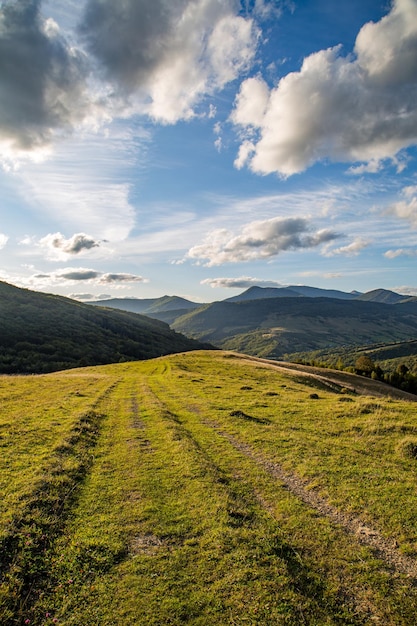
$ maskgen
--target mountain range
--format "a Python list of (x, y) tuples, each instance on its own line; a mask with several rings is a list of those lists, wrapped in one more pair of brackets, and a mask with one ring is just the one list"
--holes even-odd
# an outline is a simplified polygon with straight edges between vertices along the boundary
[(306, 286), (293, 286), (278, 288), (265, 288), (253, 286), (236, 296), (212, 303), (200, 304), (175, 296), (166, 296), (152, 300), (116, 299), (91, 303), (118, 308), (134, 307), (144, 314), (166, 322), (175, 330), (189, 337), (214, 344), (218, 347), (240, 351), (252, 355), (278, 359), (289, 353), (352, 345), (365, 345), (414, 340), (417, 336), (417, 298), (403, 295), (384, 289), (377, 289), (364, 293), (322, 289)]
[(0, 282), (0, 373), (43, 373), (73, 367), (152, 358), (166, 354), (204, 348), (222, 348), (273, 359), (283, 359), (294, 353), (354, 346), (382, 345), (402, 342), (402, 353), (416, 354), (417, 341), (417, 299), (378, 288), (365, 294), (318, 289), (306, 286), (293, 286), (286, 288), (270, 288), (252, 287), (239, 295), (220, 301), (202, 304), (176, 296), (142, 300), (130, 298), (102, 300), (92, 303), (83, 303), (64, 297), (39, 293)]

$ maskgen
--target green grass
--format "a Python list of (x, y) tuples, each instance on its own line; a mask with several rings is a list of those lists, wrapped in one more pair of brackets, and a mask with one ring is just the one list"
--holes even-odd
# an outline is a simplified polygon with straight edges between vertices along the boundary
[(2, 513), (0, 622), (5, 626), (26, 623), (82, 626), (145, 625), (341, 625), (414, 625), (417, 603), (415, 581), (392, 569), (376, 553), (295, 496), (267, 469), (274, 463), (306, 481), (307, 489), (314, 489), (340, 510), (350, 512), (398, 544), (399, 552), (417, 557), (417, 528), (414, 503), (417, 462), (410, 450), (417, 435), (414, 403), (342, 395), (319, 388), (271, 368), (220, 352), (195, 352), (145, 362), (90, 368), (41, 377), (1, 378), (1, 432), (7, 429), (9, 442), (0, 461), (6, 493)]

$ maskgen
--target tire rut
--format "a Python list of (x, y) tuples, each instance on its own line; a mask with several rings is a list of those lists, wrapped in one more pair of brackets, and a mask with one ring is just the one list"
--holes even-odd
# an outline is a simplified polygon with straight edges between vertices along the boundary
[[(220, 425), (211, 420), (204, 420), (205, 424), (211, 428), (219, 435), (228, 440), (233, 447), (262, 467), (267, 473), (280, 481), (286, 489), (320, 514), (348, 533), (353, 535), (360, 544), (371, 548), (377, 557), (382, 560), (392, 569), (412, 579), (413, 584), (417, 584), (417, 561), (400, 553), (396, 540), (383, 537), (378, 531), (365, 524), (361, 519), (343, 512), (332, 505), (324, 498), (308, 487), (308, 482), (304, 481), (294, 474), (287, 473), (279, 464), (266, 460), (258, 454), (248, 445), (238, 440), (232, 435), (221, 429)], [(271, 513), (271, 506), (264, 507)]]
[(94, 450), (100, 435), (102, 423), (107, 415), (96, 411), (102, 401), (115, 387), (115, 383), (110, 386), (97, 398), (88, 411), (80, 415), (77, 421), (65, 440), (55, 449), (48, 464), (45, 468), (43, 476), (34, 487), (32, 493), (27, 497), (25, 506), (17, 518), (12, 519), (7, 533), (0, 543), (0, 561), (2, 566), (0, 576), (0, 589), (2, 596), (1, 614), (2, 626), (11, 626), (19, 622), (23, 610), (28, 614), (42, 592), (43, 586), (48, 577), (48, 563), (49, 553), (54, 543), (64, 531), (65, 524), (78, 498), (80, 490), (94, 463)]

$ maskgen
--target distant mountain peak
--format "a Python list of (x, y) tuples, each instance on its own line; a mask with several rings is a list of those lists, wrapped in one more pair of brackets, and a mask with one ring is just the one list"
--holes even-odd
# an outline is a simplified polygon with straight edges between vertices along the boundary
[(342, 299), (347, 300), (356, 298), (356, 294), (349, 293), (338, 290), (324, 289), (302, 285), (292, 285), (285, 287), (268, 287), (252, 286), (242, 293), (236, 296), (226, 299), (227, 302), (235, 302), (256, 299), (264, 299), (284, 297), (321, 297)]
[(389, 304), (394, 304), (402, 302), (408, 299), (408, 296), (404, 296), (392, 291), (382, 288), (378, 288), (362, 294), (356, 298), (357, 300), (377, 302)]

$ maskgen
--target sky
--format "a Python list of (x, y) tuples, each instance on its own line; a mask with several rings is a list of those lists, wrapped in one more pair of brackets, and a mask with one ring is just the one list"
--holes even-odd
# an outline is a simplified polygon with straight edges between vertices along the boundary
[(417, 296), (417, 0), (130, 0), (0, 0), (0, 280), (33, 290), (63, 295), (83, 301), (113, 297), (153, 298), (177, 294), (199, 303), (225, 299), (255, 285), (263, 287), (297, 285), (365, 292), (379, 287)]

